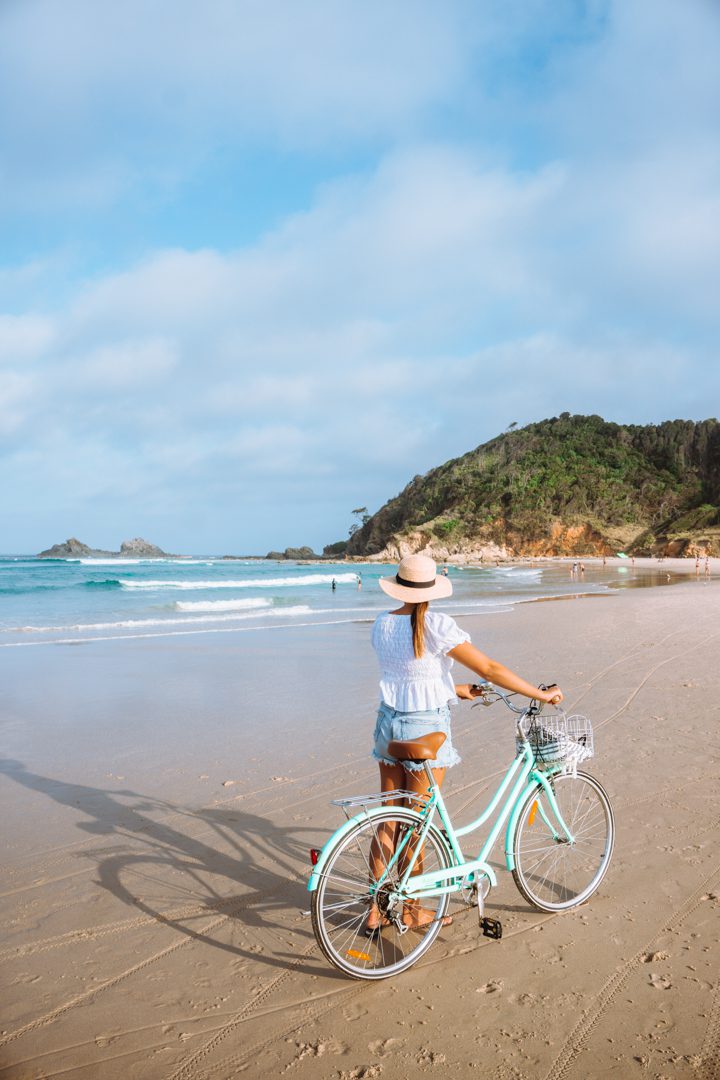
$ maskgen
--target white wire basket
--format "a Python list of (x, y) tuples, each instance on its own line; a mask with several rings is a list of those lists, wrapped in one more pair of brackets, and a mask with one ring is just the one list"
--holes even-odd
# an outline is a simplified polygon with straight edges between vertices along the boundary
[[(594, 756), (594, 742), (591, 722), (587, 717), (577, 714), (567, 716), (563, 712), (551, 715), (539, 715), (532, 717), (525, 731), (525, 735), (535, 755), (536, 763), (546, 765), (565, 764), (569, 769)], [(524, 744), (522, 739), (516, 738), (518, 753), (522, 751)]]

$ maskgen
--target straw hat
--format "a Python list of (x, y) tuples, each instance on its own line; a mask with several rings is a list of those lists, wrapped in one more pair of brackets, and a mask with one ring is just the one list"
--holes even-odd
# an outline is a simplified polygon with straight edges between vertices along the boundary
[(403, 602), (418, 603), (450, 596), (452, 592), (452, 584), (448, 577), (438, 576), (435, 562), (426, 556), (418, 555), (405, 556), (400, 563), (396, 575), (379, 579), (379, 583), (382, 590), (390, 596)]

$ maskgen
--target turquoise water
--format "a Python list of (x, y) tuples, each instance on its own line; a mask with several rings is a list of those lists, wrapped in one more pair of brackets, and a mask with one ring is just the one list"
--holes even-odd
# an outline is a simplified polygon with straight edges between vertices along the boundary
[[(243, 630), (365, 620), (391, 605), (377, 584), (378, 577), (394, 573), (394, 565), (302, 564), (261, 560), (229, 560), (206, 558), (148, 560), (96, 559), (50, 560), (8, 555), (0, 557), (0, 648), (128, 637), (150, 637), (188, 634), (237, 633)], [(449, 568), (455, 592), (441, 607), (452, 614), (508, 612), (515, 603), (546, 597), (602, 592), (627, 581), (628, 569), (589, 564), (581, 581), (571, 578), (569, 564), (513, 565), (485, 569)]]

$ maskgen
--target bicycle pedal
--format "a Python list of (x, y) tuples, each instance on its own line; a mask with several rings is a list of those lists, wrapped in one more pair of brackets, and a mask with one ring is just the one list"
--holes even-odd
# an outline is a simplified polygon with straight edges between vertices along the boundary
[(483, 917), (480, 921), (480, 927), (484, 936), (494, 939), (499, 940), (502, 938), (502, 925), (500, 920), (487, 917)]

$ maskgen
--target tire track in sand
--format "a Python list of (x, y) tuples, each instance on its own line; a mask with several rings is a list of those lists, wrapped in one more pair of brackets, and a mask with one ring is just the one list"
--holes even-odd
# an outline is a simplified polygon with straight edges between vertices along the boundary
[[(15, 959), (83, 942), (91, 942), (97, 939), (123, 933), (155, 924), (170, 925), (176, 922), (188, 919), (207, 917), (226, 908), (233, 910), (225, 912), (224, 917), (229, 917), (249, 906), (277, 895), (279, 892), (278, 887), (242, 897), (230, 897), (218, 900), (207, 906), (191, 905), (165, 912), (117, 921), (99, 927), (72, 931), (25, 945), (0, 951), (0, 963), (8, 960)], [(300, 884), (301, 879), (297, 877), (295, 881)], [(289, 883), (293, 884), (293, 879), (289, 878)]]
[(190, 1080), (196, 1075), (195, 1066), (254, 1012), (261, 1003), (281, 986), (310, 955), (317, 948), (314, 938), (287, 968), (268, 983), (251, 1001), (246, 1003), (204, 1046), (199, 1049), (173, 1072), (168, 1080)]
[[(576, 1060), (583, 1051), (588, 1038), (608, 1007), (625, 984), (634, 970), (644, 959), (660, 936), (676, 928), (707, 899), (707, 891), (720, 873), (720, 863), (656, 931), (653, 935), (621, 968), (608, 978), (596, 996), (594, 1002), (582, 1015), (570, 1033), (543, 1080), (565, 1080), (571, 1071)], [(708, 1043), (713, 1038), (716, 1049), (720, 1017), (716, 1012), (715, 1034), (709, 1033)]]
[(715, 988), (713, 996), (713, 1002), (700, 1054), (702, 1062), (701, 1069), (702, 1080), (719, 1080), (720, 1076), (720, 983)]
[[(41, 1027), (47, 1026), (75, 1007), (85, 1004), (101, 993), (117, 985), (126, 979), (161, 959), (192, 943), (196, 943), (198, 935), (206, 935), (220, 926), (244, 907), (248, 906), (259, 897), (243, 898), (230, 906), (227, 911), (190, 936), (184, 936), (165, 948), (107, 980), (76, 996), (47, 1013), (0, 1038), (0, 1047), (8, 1044), (28, 1033)], [(152, 918), (152, 921), (166, 921)]]
[[(623, 704), (613, 713), (593, 726), (597, 729), (603, 727), (623, 713), (637, 696), (649, 680), (660, 668), (693, 652), (700, 646), (692, 645), (658, 663), (647, 672)], [(719, 633), (702, 638), (701, 645), (707, 645), (719, 637)]]

